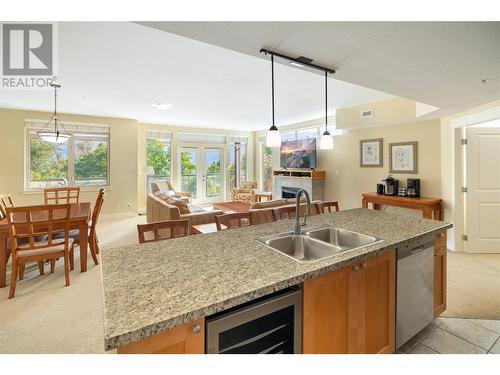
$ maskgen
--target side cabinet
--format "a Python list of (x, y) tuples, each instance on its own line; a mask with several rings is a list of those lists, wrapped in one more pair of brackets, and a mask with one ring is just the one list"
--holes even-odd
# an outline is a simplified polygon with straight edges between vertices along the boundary
[(118, 348), (118, 354), (204, 354), (204, 333), (205, 329), (204, 324), (204, 318), (173, 329)]
[(308, 280), (303, 285), (303, 353), (331, 353), (335, 354), (358, 353), (392, 353), (395, 349), (395, 288), (396, 258), (395, 249), (386, 252), (316, 278)]
[(446, 310), (447, 268), (447, 239), (446, 232), (444, 231), (437, 234), (435, 243), (434, 264), (434, 319)]

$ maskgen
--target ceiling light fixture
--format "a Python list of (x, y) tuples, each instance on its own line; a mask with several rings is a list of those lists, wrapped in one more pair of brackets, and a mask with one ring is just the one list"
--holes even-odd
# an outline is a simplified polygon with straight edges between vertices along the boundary
[(272, 125), (269, 130), (266, 137), (266, 147), (281, 147), (281, 137), (278, 129), (275, 125), (275, 112), (274, 89), (274, 56), (275, 55), (271, 54), (271, 76), (272, 80), (271, 84), (272, 90)]
[(282, 59), (288, 60), (290, 65), (313, 68), (314, 69), (323, 71), (325, 75), (325, 125), (326, 129), (321, 138), (320, 145), (320, 149), (333, 149), (333, 141), (332, 137), (328, 131), (327, 92), (327, 75), (335, 73), (335, 70), (321, 66), (312, 63), (312, 59), (302, 56), (295, 58), (265, 49), (261, 49), (259, 53), (269, 54), (271, 55), (272, 77), (272, 125), (267, 134), (266, 139), (266, 146), (271, 147), (277, 147), (281, 146), (281, 139), (278, 128), (275, 126), (274, 119), (274, 55)]
[(328, 128), (328, 80), (327, 76), (328, 72), (325, 70), (324, 75), (325, 73), (325, 131), (322, 135), (320, 141), (320, 149), (326, 150), (333, 149), (334, 145), (333, 144), (333, 138), (331, 134), (329, 133)]
[[(50, 86), (54, 88), (54, 112), (51, 116), (51, 118), (48, 122), (42, 129), (37, 132), (38, 136), (43, 140), (52, 143), (63, 143), (67, 141), (71, 136), (71, 134), (65, 131), (64, 127), (57, 112), (57, 89), (62, 87), (59, 85), (54, 83), (50, 83)], [(53, 120), (54, 126), (54, 130), (45, 130)], [(62, 131), (58, 130), (60, 126), (64, 130)]]
[(166, 102), (155, 102), (157, 103), (153, 103), (152, 106), (160, 110), (167, 110), (174, 106), (173, 105), (173, 104)]

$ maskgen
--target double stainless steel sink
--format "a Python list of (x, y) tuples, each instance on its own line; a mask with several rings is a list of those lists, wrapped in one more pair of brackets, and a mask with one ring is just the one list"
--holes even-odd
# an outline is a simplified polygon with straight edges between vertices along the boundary
[(305, 228), (301, 235), (295, 235), (291, 232), (282, 233), (258, 238), (257, 241), (280, 253), (285, 255), (301, 263), (308, 263), (317, 261), (382, 241), (381, 239), (371, 236), (336, 227), (327, 224), (327, 225)]

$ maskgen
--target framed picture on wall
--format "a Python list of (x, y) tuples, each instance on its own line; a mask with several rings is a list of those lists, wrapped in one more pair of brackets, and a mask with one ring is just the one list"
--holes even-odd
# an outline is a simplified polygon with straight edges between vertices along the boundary
[(360, 140), (360, 167), (383, 167), (383, 138), (378, 138), (376, 139), (372, 139)]
[(390, 172), (391, 173), (401, 173), (414, 174), (418, 173), (418, 142), (401, 142), (399, 143), (393, 143), (389, 144)]

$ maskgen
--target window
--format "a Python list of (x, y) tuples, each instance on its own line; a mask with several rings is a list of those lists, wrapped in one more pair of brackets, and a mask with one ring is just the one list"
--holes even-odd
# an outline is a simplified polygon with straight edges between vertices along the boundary
[(109, 186), (109, 127), (92, 125), (64, 125), (65, 129), (73, 135), (67, 142), (58, 144), (46, 142), (39, 138), (36, 132), (44, 126), (45, 122), (29, 121), (26, 125), (26, 148), (27, 152), (26, 159), (26, 181), (25, 186), (26, 190), (35, 190), (50, 187), (67, 185), (89, 187)]
[[(236, 173), (237, 167), (239, 167), (240, 175), (240, 183), (247, 181), (247, 138), (243, 137), (231, 137), (230, 150), (229, 167), (230, 175), (230, 189), (236, 188)], [(239, 158), (237, 161), (236, 154), (239, 153)]]
[(149, 190), (153, 180), (163, 179), (170, 181), (171, 177), (171, 134), (166, 132), (148, 132), (146, 142), (146, 165), (152, 166), (154, 171), (154, 175), (147, 175), (147, 184)]
[(262, 138), (261, 141), (262, 168), (262, 190), (270, 192), (273, 189), (272, 184), (272, 148), (266, 146), (265, 142), (265, 138)]

